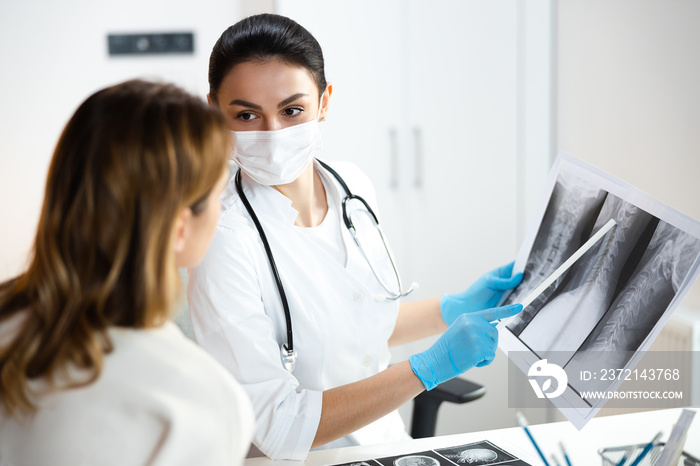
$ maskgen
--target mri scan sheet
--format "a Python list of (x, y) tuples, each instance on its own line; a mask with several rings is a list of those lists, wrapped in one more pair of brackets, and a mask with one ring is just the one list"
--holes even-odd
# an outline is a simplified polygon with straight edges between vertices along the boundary
[(440, 466), (483, 465), (526, 466), (530, 466), (530, 463), (525, 462), (487, 440), (477, 442), (446, 448), (374, 459), (338, 464), (333, 466)]
[[(502, 304), (520, 303), (590, 238), (613, 218), (616, 225), (519, 314), (499, 324), (499, 346), (526, 376), (533, 364), (546, 358), (569, 373), (566, 390), (551, 401), (579, 430), (606, 402), (583, 399), (574, 374), (581, 374), (581, 367), (590, 367), (591, 354), (595, 354), (596, 364), (607, 369), (629, 369), (635, 366), (698, 275), (700, 251), (700, 223), (663, 204), (639, 190), (562, 152), (557, 158), (551, 171), (547, 193), (519, 252), (514, 269), (525, 274), (522, 283), (503, 299)], [(622, 381), (598, 381), (597, 389), (616, 390)]]

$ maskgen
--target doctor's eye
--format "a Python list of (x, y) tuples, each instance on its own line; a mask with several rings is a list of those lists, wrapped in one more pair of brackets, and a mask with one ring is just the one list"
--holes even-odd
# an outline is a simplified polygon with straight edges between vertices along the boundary
[(304, 111), (303, 108), (299, 107), (290, 107), (283, 110), (283, 114), (288, 117), (296, 117), (300, 115)]
[(259, 117), (253, 113), (249, 112), (241, 112), (236, 115), (236, 118), (245, 121), (250, 121), (255, 119)]

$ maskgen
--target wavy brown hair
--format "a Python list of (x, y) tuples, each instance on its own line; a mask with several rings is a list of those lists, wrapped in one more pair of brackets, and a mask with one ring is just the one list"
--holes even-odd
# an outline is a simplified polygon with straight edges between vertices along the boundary
[[(85, 385), (95, 381), (101, 372), (104, 355), (113, 349), (106, 331), (110, 326), (148, 328), (164, 323), (182, 292), (171, 240), (177, 216), (183, 209), (190, 208), (195, 216), (201, 212), (209, 194), (225, 168), (231, 138), (224, 119), (216, 108), (172, 85), (135, 80), (109, 87), (92, 95), (79, 107), (66, 126), (57, 144), (49, 170), (44, 201), (29, 266), (25, 273), (0, 285), (0, 328), (18, 326), (12, 337), (0, 341), (0, 397), (6, 410), (13, 415), (32, 412), (35, 408), (29, 384), (30, 379), (46, 377), (51, 387), (66, 380), (66, 387)], [(70, 367), (87, 370), (88, 378), (74, 381), (67, 375)]]

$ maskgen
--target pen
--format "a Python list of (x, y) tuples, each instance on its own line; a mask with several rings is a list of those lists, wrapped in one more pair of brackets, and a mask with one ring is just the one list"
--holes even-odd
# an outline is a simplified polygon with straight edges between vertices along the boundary
[(567, 466), (572, 466), (571, 462), (567, 453), (562, 442), (559, 442), (559, 445), (565, 460)]
[(662, 432), (659, 432), (652, 440), (649, 444), (646, 445), (642, 451), (637, 457), (631, 464), (630, 466), (635, 466), (639, 465), (642, 460), (651, 450), (654, 446), (654, 444), (658, 441), (662, 434)]
[(623, 466), (632, 455), (635, 450), (636, 450), (636, 446), (630, 446), (625, 452), (620, 460), (617, 464), (616, 466)]
[(541, 458), (545, 466), (550, 466), (545, 457), (543, 453), (537, 444), (534, 438), (530, 432), (527, 426), (527, 421), (522, 413), (518, 412), (516, 416), (517, 421), (521, 427), (522, 427)]

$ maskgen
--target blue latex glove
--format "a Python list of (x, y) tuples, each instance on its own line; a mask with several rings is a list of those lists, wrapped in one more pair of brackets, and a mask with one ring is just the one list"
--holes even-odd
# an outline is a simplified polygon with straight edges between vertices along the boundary
[(461, 314), (492, 308), (497, 305), (505, 292), (519, 285), (523, 276), (521, 272), (511, 277), (514, 262), (508, 264), (486, 273), (466, 290), (460, 293), (443, 295), (440, 303), (442, 316), (447, 325), (451, 325)]
[(411, 356), (409, 360), (412, 370), (428, 390), (474, 367), (481, 367), (489, 364), (494, 360), (498, 339), (498, 331), (491, 322), (515, 315), (523, 309), (521, 303), (512, 305), (461, 314), (433, 345), (425, 351)]

